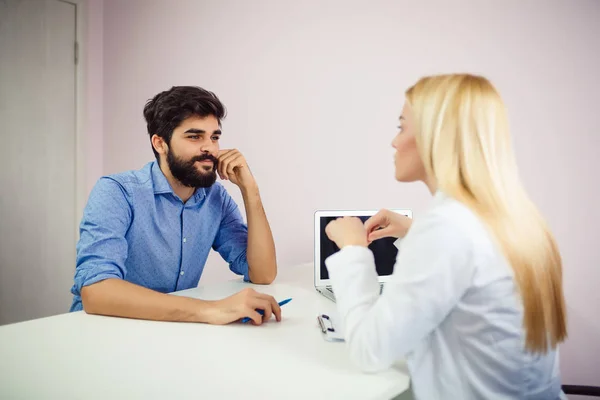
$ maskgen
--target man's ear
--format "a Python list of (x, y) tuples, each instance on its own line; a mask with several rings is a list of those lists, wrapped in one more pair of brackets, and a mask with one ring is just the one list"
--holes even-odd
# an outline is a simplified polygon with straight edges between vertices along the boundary
[(151, 137), (151, 142), (153, 147), (157, 153), (164, 155), (166, 155), (166, 154), (168, 150), (168, 146), (163, 138), (155, 134)]

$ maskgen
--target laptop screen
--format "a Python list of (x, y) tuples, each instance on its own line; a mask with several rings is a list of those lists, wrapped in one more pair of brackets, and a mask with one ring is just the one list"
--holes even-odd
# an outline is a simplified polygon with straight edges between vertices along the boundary
[[(369, 246), (373, 253), (377, 272), (379, 276), (387, 276), (392, 274), (398, 250), (394, 244), (397, 238), (384, 238), (372, 242)], [(325, 229), (328, 223), (337, 218), (336, 216), (320, 216), (320, 275), (320, 279), (329, 279), (328, 271), (325, 265), (325, 260), (330, 256), (340, 250), (335, 243), (328, 238)], [(364, 222), (371, 216), (365, 216), (355, 215)]]

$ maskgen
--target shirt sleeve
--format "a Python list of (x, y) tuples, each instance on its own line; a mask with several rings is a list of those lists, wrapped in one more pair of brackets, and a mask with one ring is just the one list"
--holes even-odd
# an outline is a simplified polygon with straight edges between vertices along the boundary
[(110, 278), (124, 279), (127, 273), (125, 263), (128, 252), (128, 247), (125, 235), (130, 225), (132, 218), (132, 212), (124, 188), (117, 182), (110, 178), (104, 177), (99, 180), (90, 194), (80, 226), (80, 237), (77, 247), (77, 253), (75, 278), (72, 294), (79, 296), (83, 287)]
[(383, 293), (379, 296), (379, 285), (372, 252), (365, 247), (346, 247), (326, 260), (347, 342), (353, 362), (366, 372), (384, 370), (416, 348), (418, 344), (440, 324), (455, 306), (471, 284), (474, 267), (471, 257), (471, 246), (467, 234), (447, 221), (439, 221), (439, 217), (415, 222), (409, 233), (402, 242), (391, 279), (384, 287)]
[(243, 219), (238, 206), (224, 189), (222, 189), (224, 194), (224, 209), (223, 214), (218, 231), (213, 244), (213, 249), (218, 252), (221, 256), (229, 265), (230, 270), (237, 275), (243, 275), (245, 281), (250, 283), (247, 255), (248, 229), (246, 224)]

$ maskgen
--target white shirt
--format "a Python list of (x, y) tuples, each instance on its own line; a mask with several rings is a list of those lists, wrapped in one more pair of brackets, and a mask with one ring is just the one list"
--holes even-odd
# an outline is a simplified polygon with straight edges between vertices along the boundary
[(551, 351), (544, 355), (534, 355), (524, 351), (523, 309), (511, 268), (479, 218), (464, 205), (438, 192), (429, 211), (414, 221), (407, 235), (402, 241), (391, 280), (380, 295), (373, 254), (366, 247), (350, 246), (328, 258), (326, 262), (351, 358), (363, 371), (374, 372), (385, 369), (404, 358), (410, 371), (414, 396), (419, 400), (456, 399), (536, 399), (551, 400), (561, 398), (558, 351)]

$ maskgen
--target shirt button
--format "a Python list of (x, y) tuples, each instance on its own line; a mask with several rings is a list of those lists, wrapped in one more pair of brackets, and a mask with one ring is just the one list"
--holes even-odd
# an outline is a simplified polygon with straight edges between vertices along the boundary
[(184, 271), (181, 271), (180, 274), (182, 277), (184, 275)]
[(187, 239), (185, 238), (183, 238), (183, 242), (186, 243)]

